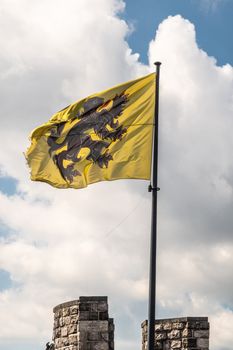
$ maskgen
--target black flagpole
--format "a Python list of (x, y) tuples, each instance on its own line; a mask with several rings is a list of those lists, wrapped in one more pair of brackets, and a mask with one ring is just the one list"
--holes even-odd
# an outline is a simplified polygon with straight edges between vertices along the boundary
[(159, 99), (159, 82), (160, 68), (161, 62), (155, 62), (156, 69), (155, 82), (155, 96), (154, 125), (153, 148), (152, 178), (151, 184), (149, 186), (149, 192), (152, 192), (152, 213), (151, 232), (150, 255), (150, 264), (149, 287), (149, 296), (148, 319), (148, 350), (155, 350), (155, 316), (156, 294), (156, 259), (157, 237), (157, 192), (159, 191), (158, 184), (158, 129)]

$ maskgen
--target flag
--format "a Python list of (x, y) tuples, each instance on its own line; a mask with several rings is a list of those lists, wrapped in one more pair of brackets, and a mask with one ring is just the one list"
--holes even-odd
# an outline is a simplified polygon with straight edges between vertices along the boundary
[(153, 130), (155, 96), (155, 74), (153, 73), (144, 77), (131, 81), (122, 84), (80, 100), (53, 115), (48, 122), (35, 129), (30, 136), (31, 144), (26, 153), (26, 158), (31, 171), (31, 179), (35, 181), (44, 181), (57, 188), (82, 188), (90, 184), (106, 180), (127, 179), (131, 178), (138, 179), (150, 179), (151, 169), (152, 138)]

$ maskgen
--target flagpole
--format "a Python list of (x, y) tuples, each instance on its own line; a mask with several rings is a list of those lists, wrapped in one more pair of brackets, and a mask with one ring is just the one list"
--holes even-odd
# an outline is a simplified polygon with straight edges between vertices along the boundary
[(158, 119), (159, 111), (159, 86), (160, 68), (161, 62), (155, 62), (156, 69), (155, 82), (155, 98), (154, 121), (153, 151), (152, 175), (151, 180), (148, 191), (152, 193), (152, 210), (151, 231), (150, 254), (150, 261), (149, 284), (149, 294), (148, 317), (148, 345), (147, 350), (155, 350), (155, 319), (156, 315), (155, 311), (156, 307), (156, 261), (157, 239), (157, 192), (159, 191), (158, 184), (158, 135), (159, 117)]

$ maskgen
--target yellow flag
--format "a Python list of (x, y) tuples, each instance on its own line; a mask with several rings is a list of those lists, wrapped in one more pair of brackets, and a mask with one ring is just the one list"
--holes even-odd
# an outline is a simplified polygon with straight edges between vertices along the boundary
[(93, 183), (106, 180), (127, 179), (131, 178), (138, 179), (150, 179), (151, 169), (152, 138), (154, 114), (155, 93), (155, 73), (120, 85), (78, 101), (52, 116), (48, 122), (37, 128), (31, 134), (31, 145), (27, 151), (26, 156), (31, 172), (31, 180), (40, 181), (46, 182), (57, 188), (82, 188)]

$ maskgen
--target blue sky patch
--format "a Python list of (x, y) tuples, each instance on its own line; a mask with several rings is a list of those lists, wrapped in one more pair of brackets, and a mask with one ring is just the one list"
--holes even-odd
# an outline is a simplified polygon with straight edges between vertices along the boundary
[(0, 177), (0, 191), (6, 195), (9, 196), (14, 195), (17, 191), (17, 180), (11, 177)]
[(218, 64), (222, 65), (228, 63), (232, 64), (233, 58), (233, 41), (228, 39), (233, 31), (233, 23), (232, 19), (233, 7), (233, 2), (226, 0), (220, 1), (216, 7), (204, 5), (207, 3), (203, 1), (171, 0), (149, 0), (145, 1), (139, 0), (125, 0), (126, 6), (125, 11), (122, 16), (127, 21), (133, 23), (135, 30), (127, 39), (130, 47), (136, 52), (140, 53), (140, 60), (147, 65), (148, 61), (147, 56), (148, 47), (148, 43), (154, 38), (156, 29), (161, 22), (169, 16), (173, 16), (179, 14), (186, 19), (190, 20), (195, 26), (198, 46), (202, 49), (207, 52), (209, 56), (214, 56), (217, 60)]
[(10, 232), (12, 232), (12, 230), (0, 220), (0, 239), (1, 237), (5, 237), (9, 236)]
[(10, 274), (6, 271), (2, 269), (0, 269), (0, 292), (7, 289), (11, 288), (13, 285), (12, 281), (10, 277)]

